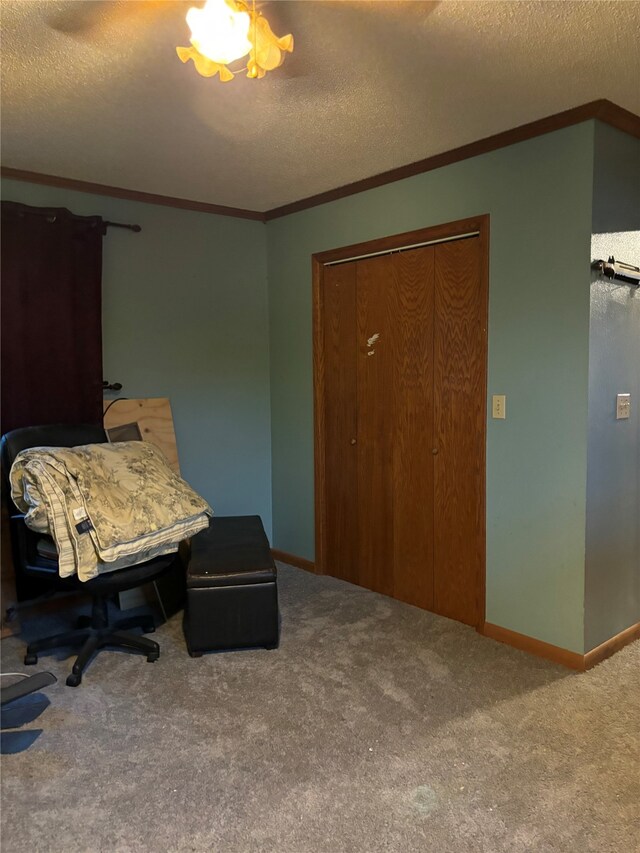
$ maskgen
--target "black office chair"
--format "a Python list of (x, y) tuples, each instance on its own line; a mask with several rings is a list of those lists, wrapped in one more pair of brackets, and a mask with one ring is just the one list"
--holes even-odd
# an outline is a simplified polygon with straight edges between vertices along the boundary
[[(30, 530), (9, 498), (9, 508), (13, 557), (16, 574), (23, 573), (30, 577), (48, 581), (49, 588), (60, 590), (74, 589), (88, 593), (92, 596), (91, 616), (80, 617), (76, 629), (61, 634), (37, 640), (28, 644), (24, 661), (26, 665), (37, 664), (39, 652), (65, 647), (82, 647), (66, 681), (68, 686), (78, 686), (87, 665), (95, 652), (107, 646), (142, 652), (150, 663), (157, 660), (160, 652), (158, 642), (124, 631), (134, 628), (141, 628), (145, 634), (156, 630), (151, 613), (133, 616), (109, 625), (107, 600), (109, 596), (154, 581), (172, 568), (180, 557), (175, 553), (127, 568), (104, 574), (85, 582), (79, 581), (77, 577), (61, 578), (58, 572), (57, 553), (53, 539)], [(70, 447), (107, 441), (106, 433), (101, 427), (89, 425), (51, 425), (15, 429), (2, 437), (0, 448), (3, 469), (6, 479), (17, 454), (24, 449), (42, 446)]]

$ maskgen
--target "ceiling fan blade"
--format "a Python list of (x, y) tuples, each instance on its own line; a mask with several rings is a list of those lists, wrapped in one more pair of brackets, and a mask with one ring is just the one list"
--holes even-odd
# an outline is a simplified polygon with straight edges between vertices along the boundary
[(47, 23), (50, 28), (65, 34), (74, 34), (91, 30), (98, 25), (102, 16), (111, 3), (107, 0), (96, 0), (90, 3), (82, 3), (72, 2), (65, 4), (47, 16)]
[(268, 18), (270, 26), (278, 36), (292, 32), (294, 37), (294, 50), (291, 56), (287, 55), (283, 64), (277, 70), (277, 75), (283, 79), (300, 78), (320, 74), (325, 63), (334, 61), (329, 55), (336, 45), (344, 41), (343, 32), (352, 32), (354, 37), (358, 34), (358, 25), (364, 21), (377, 27), (378, 31), (387, 25), (387, 18), (391, 23), (403, 19), (412, 27), (429, 16), (439, 4), (439, 0), (325, 0), (321, 2), (309, 2), (305, 0), (256, 0), (256, 8)]
[(187, 10), (192, 3), (187, 0), (86, 0), (79, 2), (74, 0), (63, 4), (48, 16), (47, 23), (53, 29), (70, 36), (81, 37), (90, 37), (105, 34), (114, 26), (140, 27), (158, 20), (162, 17), (174, 16), (177, 21), (183, 20)]

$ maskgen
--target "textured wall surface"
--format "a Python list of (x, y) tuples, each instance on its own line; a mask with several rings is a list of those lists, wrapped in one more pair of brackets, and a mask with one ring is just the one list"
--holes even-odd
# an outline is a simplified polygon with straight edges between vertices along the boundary
[[(640, 620), (640, 289), (593, 277), (591, 285), (588, 434), (587, 506), (585, 600), (585, 648), (591, 649)], [(596, 123), (595, 143), (592, 259), (606, 259), (613, 254), (617, 260), (640, 266), (640, 142), (606, 125)], [(615, 420), (615, 405), (617, 393), (631, 393), (631, 417), (627, 420)]]
[(590, 249), (594, 122), (589, 122), (429, 173), (270, 222), (268, 232), (271, 344), (272, 463), (275, 546), (313, 560), (314, 546), (311, 253), (487, 212), (491, 215), (490, 256), (488, 394), (507, 394), (507, 420), (487, 420), (487, 621), (578, 652), (583, 652), (589, 300), (585, 279)]
[(98, 214), (115, 221), (140, 223), (143, 230), (138, 234), (110, 228), (104, 240), (103, 281), (103, 337), (105, 378), (123, 383), (122, 396), (141, 397), (167, 396), (171, 400), (183, 477), (211, 503), (217, 514), (261, 514), (269, 533), (271, 524), (268, 315), (267, 303), (265, 227), (259, 223), (197, 213), (3, 180), (1, 197), (34, 205), (67, 207), (77, 214)]

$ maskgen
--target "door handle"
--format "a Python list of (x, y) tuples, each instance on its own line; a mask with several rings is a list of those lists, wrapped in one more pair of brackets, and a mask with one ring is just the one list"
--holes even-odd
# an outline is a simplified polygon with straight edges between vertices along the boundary
[(356, 444), (356, 440), (357, 439), (353, 438), (350, 441), (351, 446)]
[(439, 451), (438, 452), (438, 448), (433, 448), (432, 450), (432, 454), (435, 455), (437, 455)]

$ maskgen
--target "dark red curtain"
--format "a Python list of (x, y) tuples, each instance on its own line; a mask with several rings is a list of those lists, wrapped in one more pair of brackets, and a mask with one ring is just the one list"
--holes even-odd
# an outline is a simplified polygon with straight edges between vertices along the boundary
[(102, 366), (101, 297), (102, 243), (105, 227), (101, 217), (79, 217), (62, 208), (35, 208), (14, 202), (2, 201), (1, 296), (1, 433), (23, 426), (56, 423), (102, 423)]

